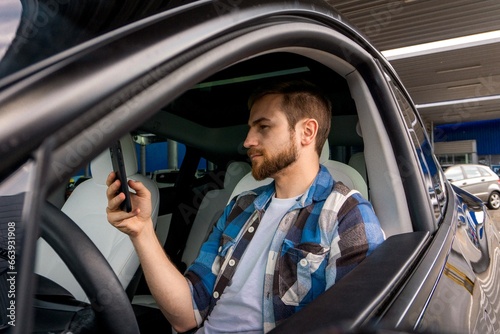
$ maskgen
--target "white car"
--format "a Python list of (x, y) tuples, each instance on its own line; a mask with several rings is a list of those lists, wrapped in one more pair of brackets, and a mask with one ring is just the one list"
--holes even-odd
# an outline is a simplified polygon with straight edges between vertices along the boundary
[(471, 164), (461, 164), (449, 167), (445, 170), (445, 174), (448, 180), (453, 184), (465, 190), (478, 197), (487, 204), (488, 208), (495, 210), (500, 208), (500, 177), (492, 171), (488, 166)]

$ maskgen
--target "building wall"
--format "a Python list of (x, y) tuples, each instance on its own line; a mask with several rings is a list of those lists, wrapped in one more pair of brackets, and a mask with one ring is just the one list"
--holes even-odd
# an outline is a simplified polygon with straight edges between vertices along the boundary
[(472, 122), (468, 122), (453, 124), (439, 125), (434, 127), (434, 143), (468, 140), (476, 140), (477, 146), (477, 150), (478, 162), (488, 165), (500, 164), (500, 119), (493, 120)]

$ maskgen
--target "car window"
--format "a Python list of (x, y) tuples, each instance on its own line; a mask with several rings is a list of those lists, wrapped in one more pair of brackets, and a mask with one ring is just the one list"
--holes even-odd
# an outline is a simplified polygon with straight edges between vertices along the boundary
[(482, 176), (484, 176), (489, 177), (493, 175), (485, 168), (479, 167), (478, 167), (478, 169)]
[(443, 213), (445, 201), (445, 190), (443, 181), (439, 172), (438, 164), (434, 158), (433, 150), (425, 129), (416, 115), (410, 103), (405, 96), (392, 80), (390, 80), (391, 85), (404, 119), (408, 131), (411, 137), (416, 155), (417, 155), (427, 188), (428, 192), (437, 222)]
[(446, 170), (445, 174), (448, 180), (457, 181), (465, 179), (462, 171), (460, 167), (451, 167)]
[(476, 166), (463, 166), (464, 171), (466, 176), (466, 178), (471, 178), (480, 177), (481, 175), (481, 174)]

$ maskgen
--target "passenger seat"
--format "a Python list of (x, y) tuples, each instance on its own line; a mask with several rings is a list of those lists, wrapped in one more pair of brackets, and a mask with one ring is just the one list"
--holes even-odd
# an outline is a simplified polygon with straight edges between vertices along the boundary
[(223, 189), (216, 189), (207, 192), (200, 205), (191, 229), (182, 258), (182, 262), (188, 266), (194, 261), (198, 254), (202, 244), (205, 240), (210, 232), (214, 223), (218, 220), (227, 204), (234, 189), (244, 175), (250, 172), (251, 168), (249, 164), (244, 162), (233, 162), (228, 165), (225, 175)]
[(352, 167), (358, 171), (365, 181), (366, 183), (367, 181), (367, 173), (365, 159), (364, 154), (363, 152), (359, 152), (354, 154), (353, 154), (349, 160), (348, 165)]

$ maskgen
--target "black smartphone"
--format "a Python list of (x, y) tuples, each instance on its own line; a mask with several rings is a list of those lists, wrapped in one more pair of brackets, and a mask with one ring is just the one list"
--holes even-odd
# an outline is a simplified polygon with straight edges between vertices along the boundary
[(120, 180), (121, 188), (119, 192), (123, 192), (125, 195), (125, 199), (120, 206), (121, 210), (131, 213), (132, 209), (129, 189), (127, 182), (127, 177), (123, 155), (121, 146), (120, 141), (116, 141), (111, 145), (110, 150), (111, 157), (112, 161), (113, 169), (116, 175), (116, 178)]

